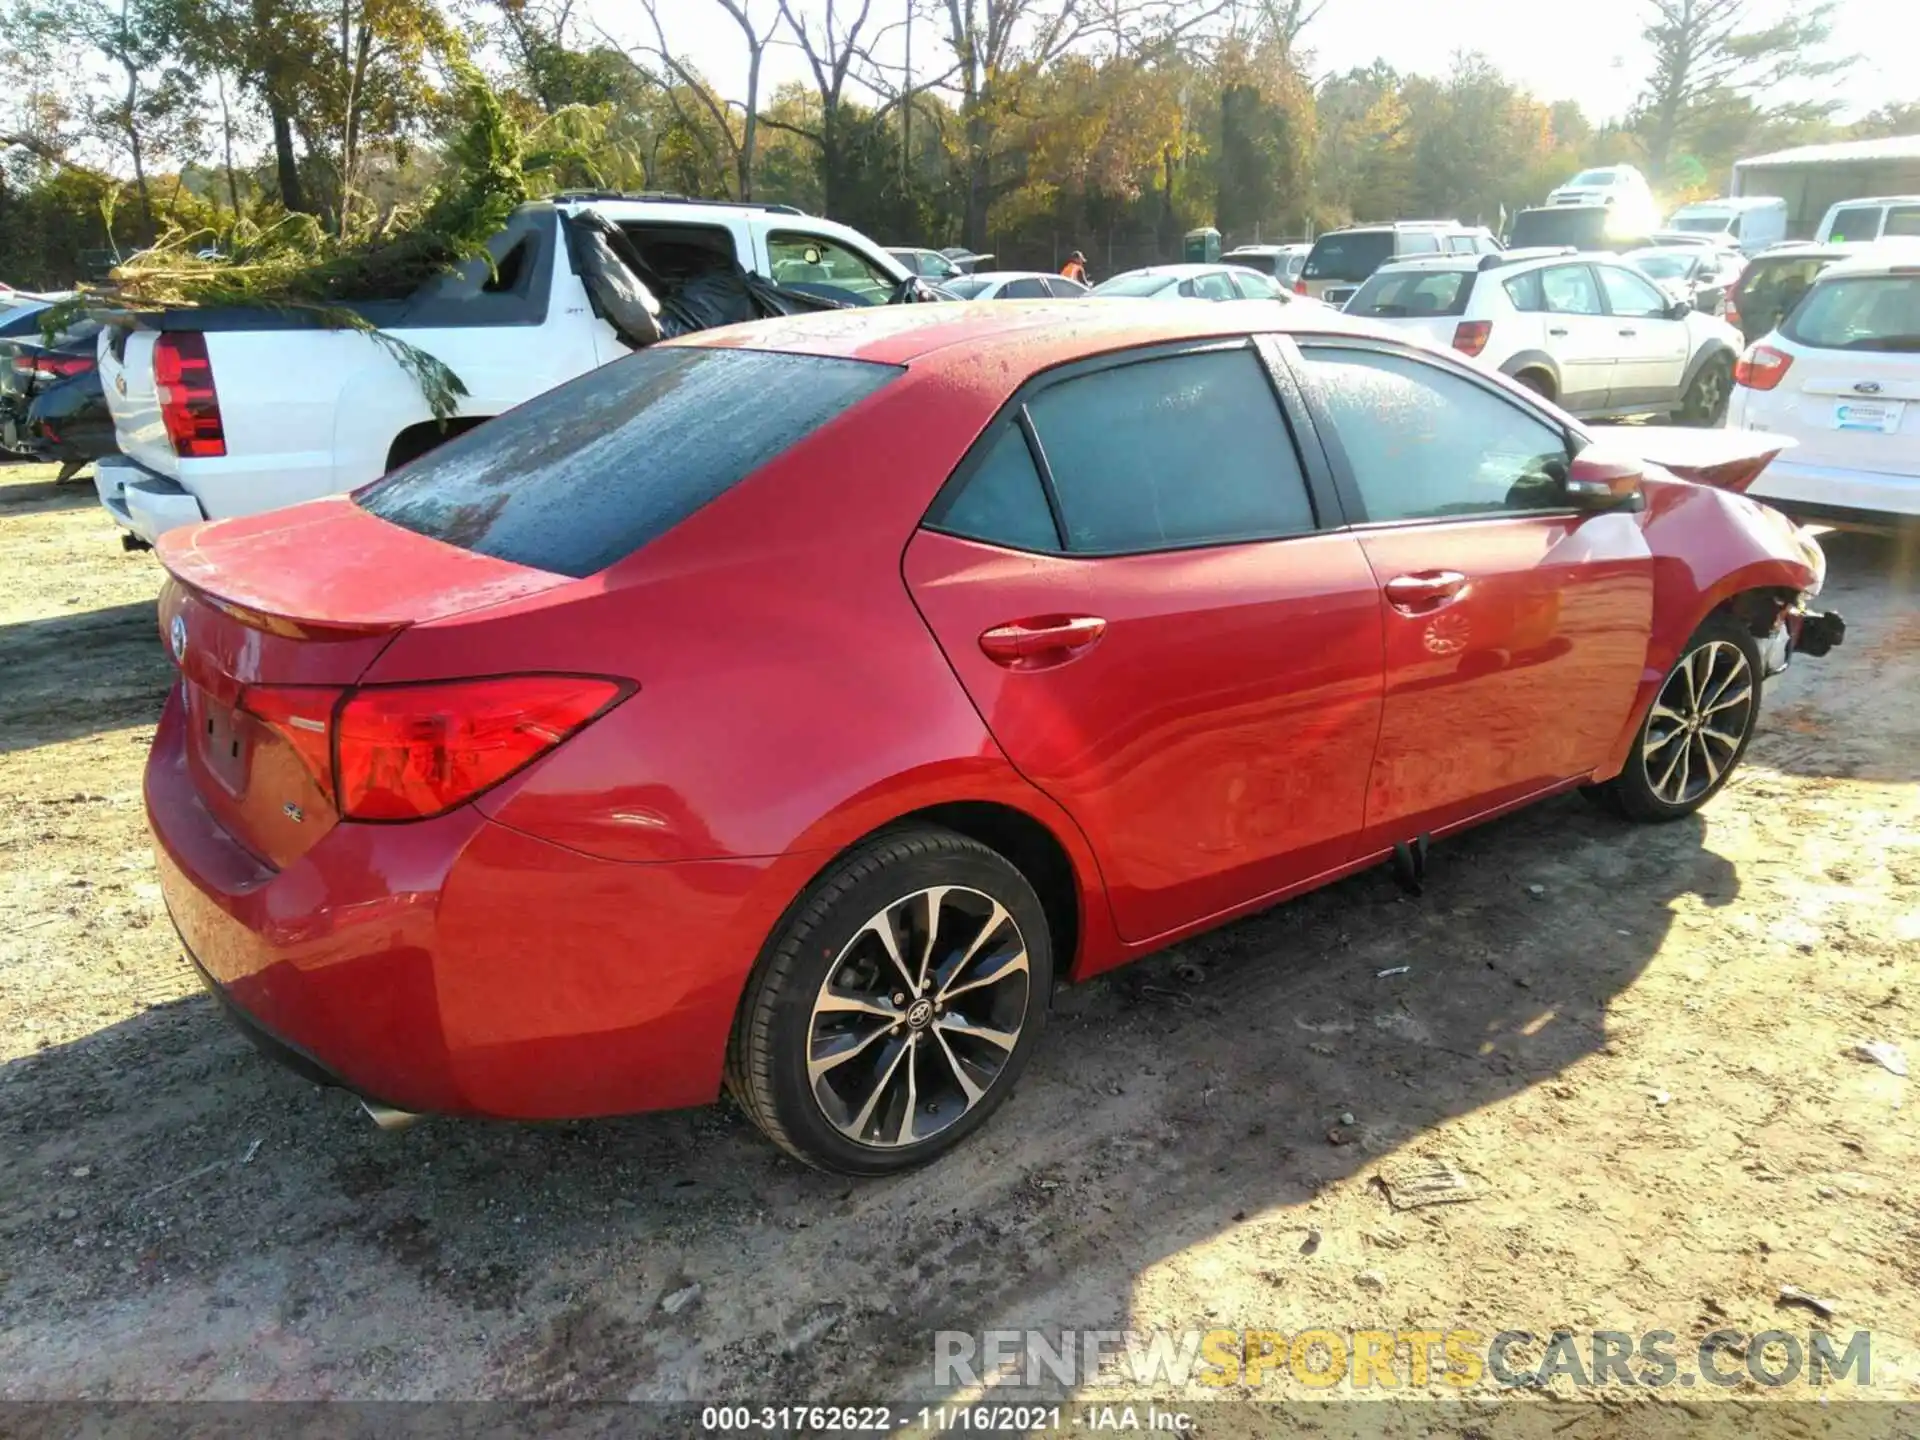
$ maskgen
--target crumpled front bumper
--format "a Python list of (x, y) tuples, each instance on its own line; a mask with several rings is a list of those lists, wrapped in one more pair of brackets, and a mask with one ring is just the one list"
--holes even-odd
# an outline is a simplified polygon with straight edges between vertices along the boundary
[(1846, 625), (1844, 618), (1835, 612), (1818, 612), (1800, 610), (1789, 612), (1786, 618), (1792, 653), (1821, 658), (1845, 641)]

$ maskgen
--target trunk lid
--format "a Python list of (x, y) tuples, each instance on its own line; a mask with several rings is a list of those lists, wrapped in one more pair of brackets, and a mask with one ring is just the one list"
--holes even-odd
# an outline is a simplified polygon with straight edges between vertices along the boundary
[(181, 674), (188, 770), (209, 812), (239, 841), (276, 868), (299, 857), (337, 823), (338, 813), (323, 779), (329, 761), (321, 738), (335, 698), (360, 678), (398, 632), (406, 627), (521, 598), (570, 583), (570, 579), (448, 546), (372, 517), (345, 498), (245, 518), (175, 530), (162, 537), (157, 552), (169, 575), (158, 604), (161, 637)]
[(153, 359), (159, 332), (117, 324), (106, 326), (100, 334), (98, 356), (103, 390), (114, 425), (116, 442), (120, 451), (151, 472), (178, 480), (179, 463), (168, 436), (157, 396)]
[(1809, 349), (1795, 346), (1792, 365), (1767, 409), (1767, 423), (1792, 435), (1799, 444), (1794, 459), (1811, 465), (1910, 476), (1920, 475), (1920, 353)]

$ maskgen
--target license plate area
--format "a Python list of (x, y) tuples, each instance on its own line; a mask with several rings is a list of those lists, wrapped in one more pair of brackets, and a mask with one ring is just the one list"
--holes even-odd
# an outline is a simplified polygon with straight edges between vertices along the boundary
[(1892, 434), (1899, 430), (1906, 402), (1901, 400), (1879, 401), (1842, 400), (1834, 404), (1833, 428), (1841, 431)]
[(238, 796), (244, 787), (249, 755), (247, 725), (234, 709), (217, 701), (205, 691), (189, 682), (187, 686), (188, 712), (193, 728), (195, 749), (208, 773), (229, 793)]

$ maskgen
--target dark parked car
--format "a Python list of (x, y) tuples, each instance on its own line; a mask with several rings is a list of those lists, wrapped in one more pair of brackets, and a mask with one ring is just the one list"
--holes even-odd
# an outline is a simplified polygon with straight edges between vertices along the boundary
[[(60, 479), (69, 479), (82, 465), (115, 448), (97, 376), (96, 345), (99, 325), (85, 320), (63, 332), (49, 345), (38, 326), (40, 306), (10, 334), (0, 333), (0, 447), (14, 455), (57, 460), (64, 466)], [(37, 400), (48, 392), (90, 376), (94, 377), (90, 388), (91, 404), (83, 399), (84, 385), (59, 401), (53, 413), (77, 427), (76, 435), (105, 426), (104, 437), (96, 433), (78, 447), (67, 444), (63, 436), (50, 449), (36, 440), (30, 415)], [(7, 323), (0, 330), (15, 328)]]
[(34, 456), (60, 465), (57, 484), (73, 478), (84, 466), (117, 450), (112, 417), (107, 407), (98, 367), (94, 366), (57, 380), (38, 390), (28, 407), (26, 432)]
[(1798, 242), (1769, 249), (1751, 260), (1730, 293), (1725, 318), (1740, 329), (1747, 344), (1754, 343), (1774, 330), (1828, 266), (1852, 253), (1854, 246)]

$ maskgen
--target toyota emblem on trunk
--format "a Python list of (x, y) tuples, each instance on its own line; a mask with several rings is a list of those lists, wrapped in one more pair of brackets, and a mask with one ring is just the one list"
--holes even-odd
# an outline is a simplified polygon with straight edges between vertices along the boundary
[(171, 621), (169, 633), (171, 652), (177, 664), (183, 662), (187, 648), (187, 628), (183, 615), (176, 614)]
[(1879, 394), (1882, 388), (1881, 384), (1876, 381), (1862, 381), (1855, 384), (1853, 388), (1857, 393), (1866, 394)]

